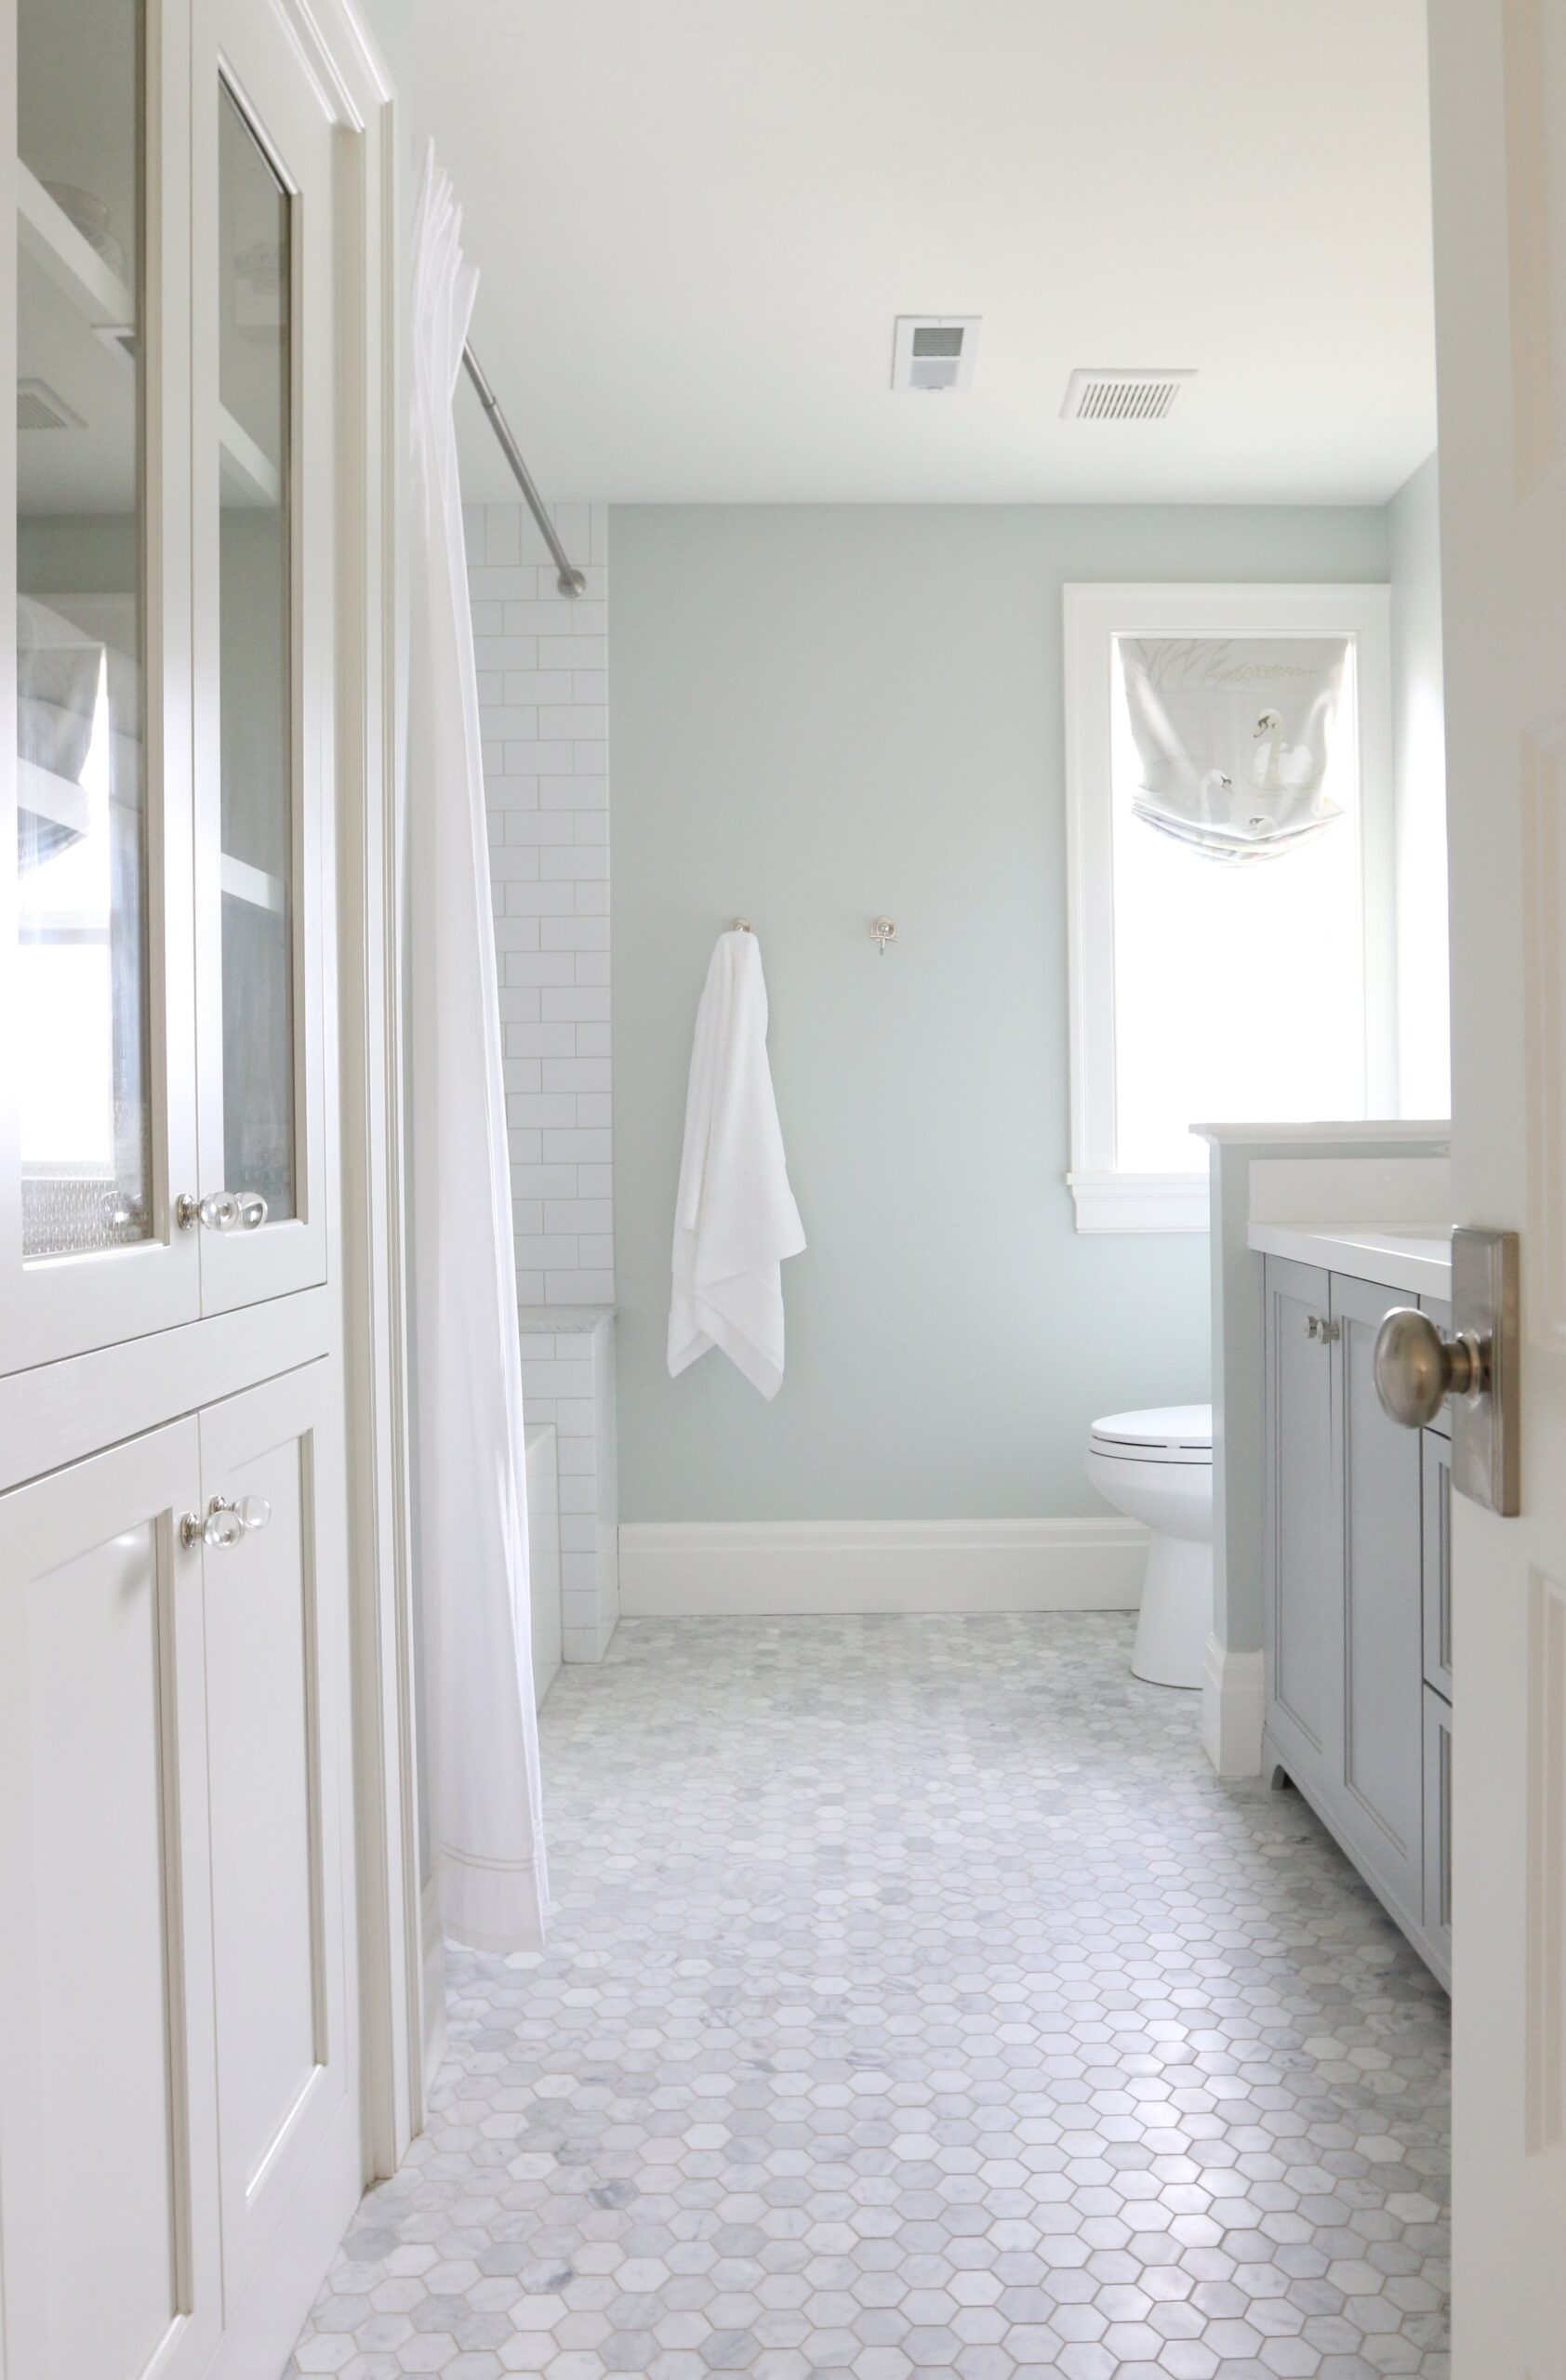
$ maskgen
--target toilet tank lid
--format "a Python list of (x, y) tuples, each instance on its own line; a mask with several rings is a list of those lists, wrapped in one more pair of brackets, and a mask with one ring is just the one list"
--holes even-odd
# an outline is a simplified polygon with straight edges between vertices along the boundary
[(1141, 1448), (1158, 1460), (1212, 1458), (1212, 1405), (1191, 1404), (1124, 1412), (1100, 1418), (1092, 1424), (1092, 1438), (1127, 1451)]

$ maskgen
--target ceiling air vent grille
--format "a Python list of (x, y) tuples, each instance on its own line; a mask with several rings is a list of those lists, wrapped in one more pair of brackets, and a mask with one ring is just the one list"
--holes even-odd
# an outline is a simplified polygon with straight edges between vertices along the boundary
[(85, 427), (83, 420), (49, 385), (37, 377), (19, 379), (17, 390), (17, 426), (19, 430), (41, 430)]
[(1195, 377), (1193, 369), (1078, 369), (1071, 374), (1061, 411), (1061, 418), (1124, 423), (1161, 421), (1172, 412), (1185, 383)]
[(936, 317), (899, 317), (896, 319), (892, 387), (895, 391), (917, 393), (962, 393), (967, 390), (972, 378), (980, 318)]

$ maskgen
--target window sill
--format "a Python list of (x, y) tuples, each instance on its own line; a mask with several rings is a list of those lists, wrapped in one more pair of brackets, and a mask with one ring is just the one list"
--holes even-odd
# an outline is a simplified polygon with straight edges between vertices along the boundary
[(1121, 1233), (1132, 1234), (1208, 1233), (1209, 1227), (1209, 1179), (1205, 1172), (1163, 1175), (1072, 1172), (1066, 1177), (1075, 1203), (1077, 1232), (1084, 1234)]

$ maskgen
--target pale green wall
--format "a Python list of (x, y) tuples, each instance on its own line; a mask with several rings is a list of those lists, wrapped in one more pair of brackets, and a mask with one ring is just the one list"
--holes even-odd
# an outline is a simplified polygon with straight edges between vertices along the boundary
[[(1077, 1236), (1068, 1198), (1060, 586), (1068, 579), (1385, 579), (1387, 522), (1379, 509), (792, 507), (615, 508), (612, 513), (611, 717), (615, 1171), (623, 1520), (1045, 1516), (1094, 1509), (1080, 1459), (1095, 1414), (1207, 1394), (1209, 1322), (1206, 1239)], [(774, 1079), (809, 1250), (787, 1265), (788, 1375), (770, 1407), (715, 1353), (673, 1382), (663, 1365), (671, 1212), (694, 1012), (714, 936), (737, 911), (755, 920), (771, 987)], [(902, 947), (878, 959), (866, 929), (881, 911), (897, 919)]]

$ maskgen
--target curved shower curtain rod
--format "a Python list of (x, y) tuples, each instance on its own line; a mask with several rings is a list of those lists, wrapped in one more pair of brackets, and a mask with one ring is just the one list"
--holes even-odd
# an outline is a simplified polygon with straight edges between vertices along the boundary
[(523, 457), (510, 425), (471, 345), (464, 345), (462, 361), (487, 418), (556, 565), (558, 588), (562, 595), (574, 598), (584, 593), (586, 583), (583, 573), (572, 564)]

